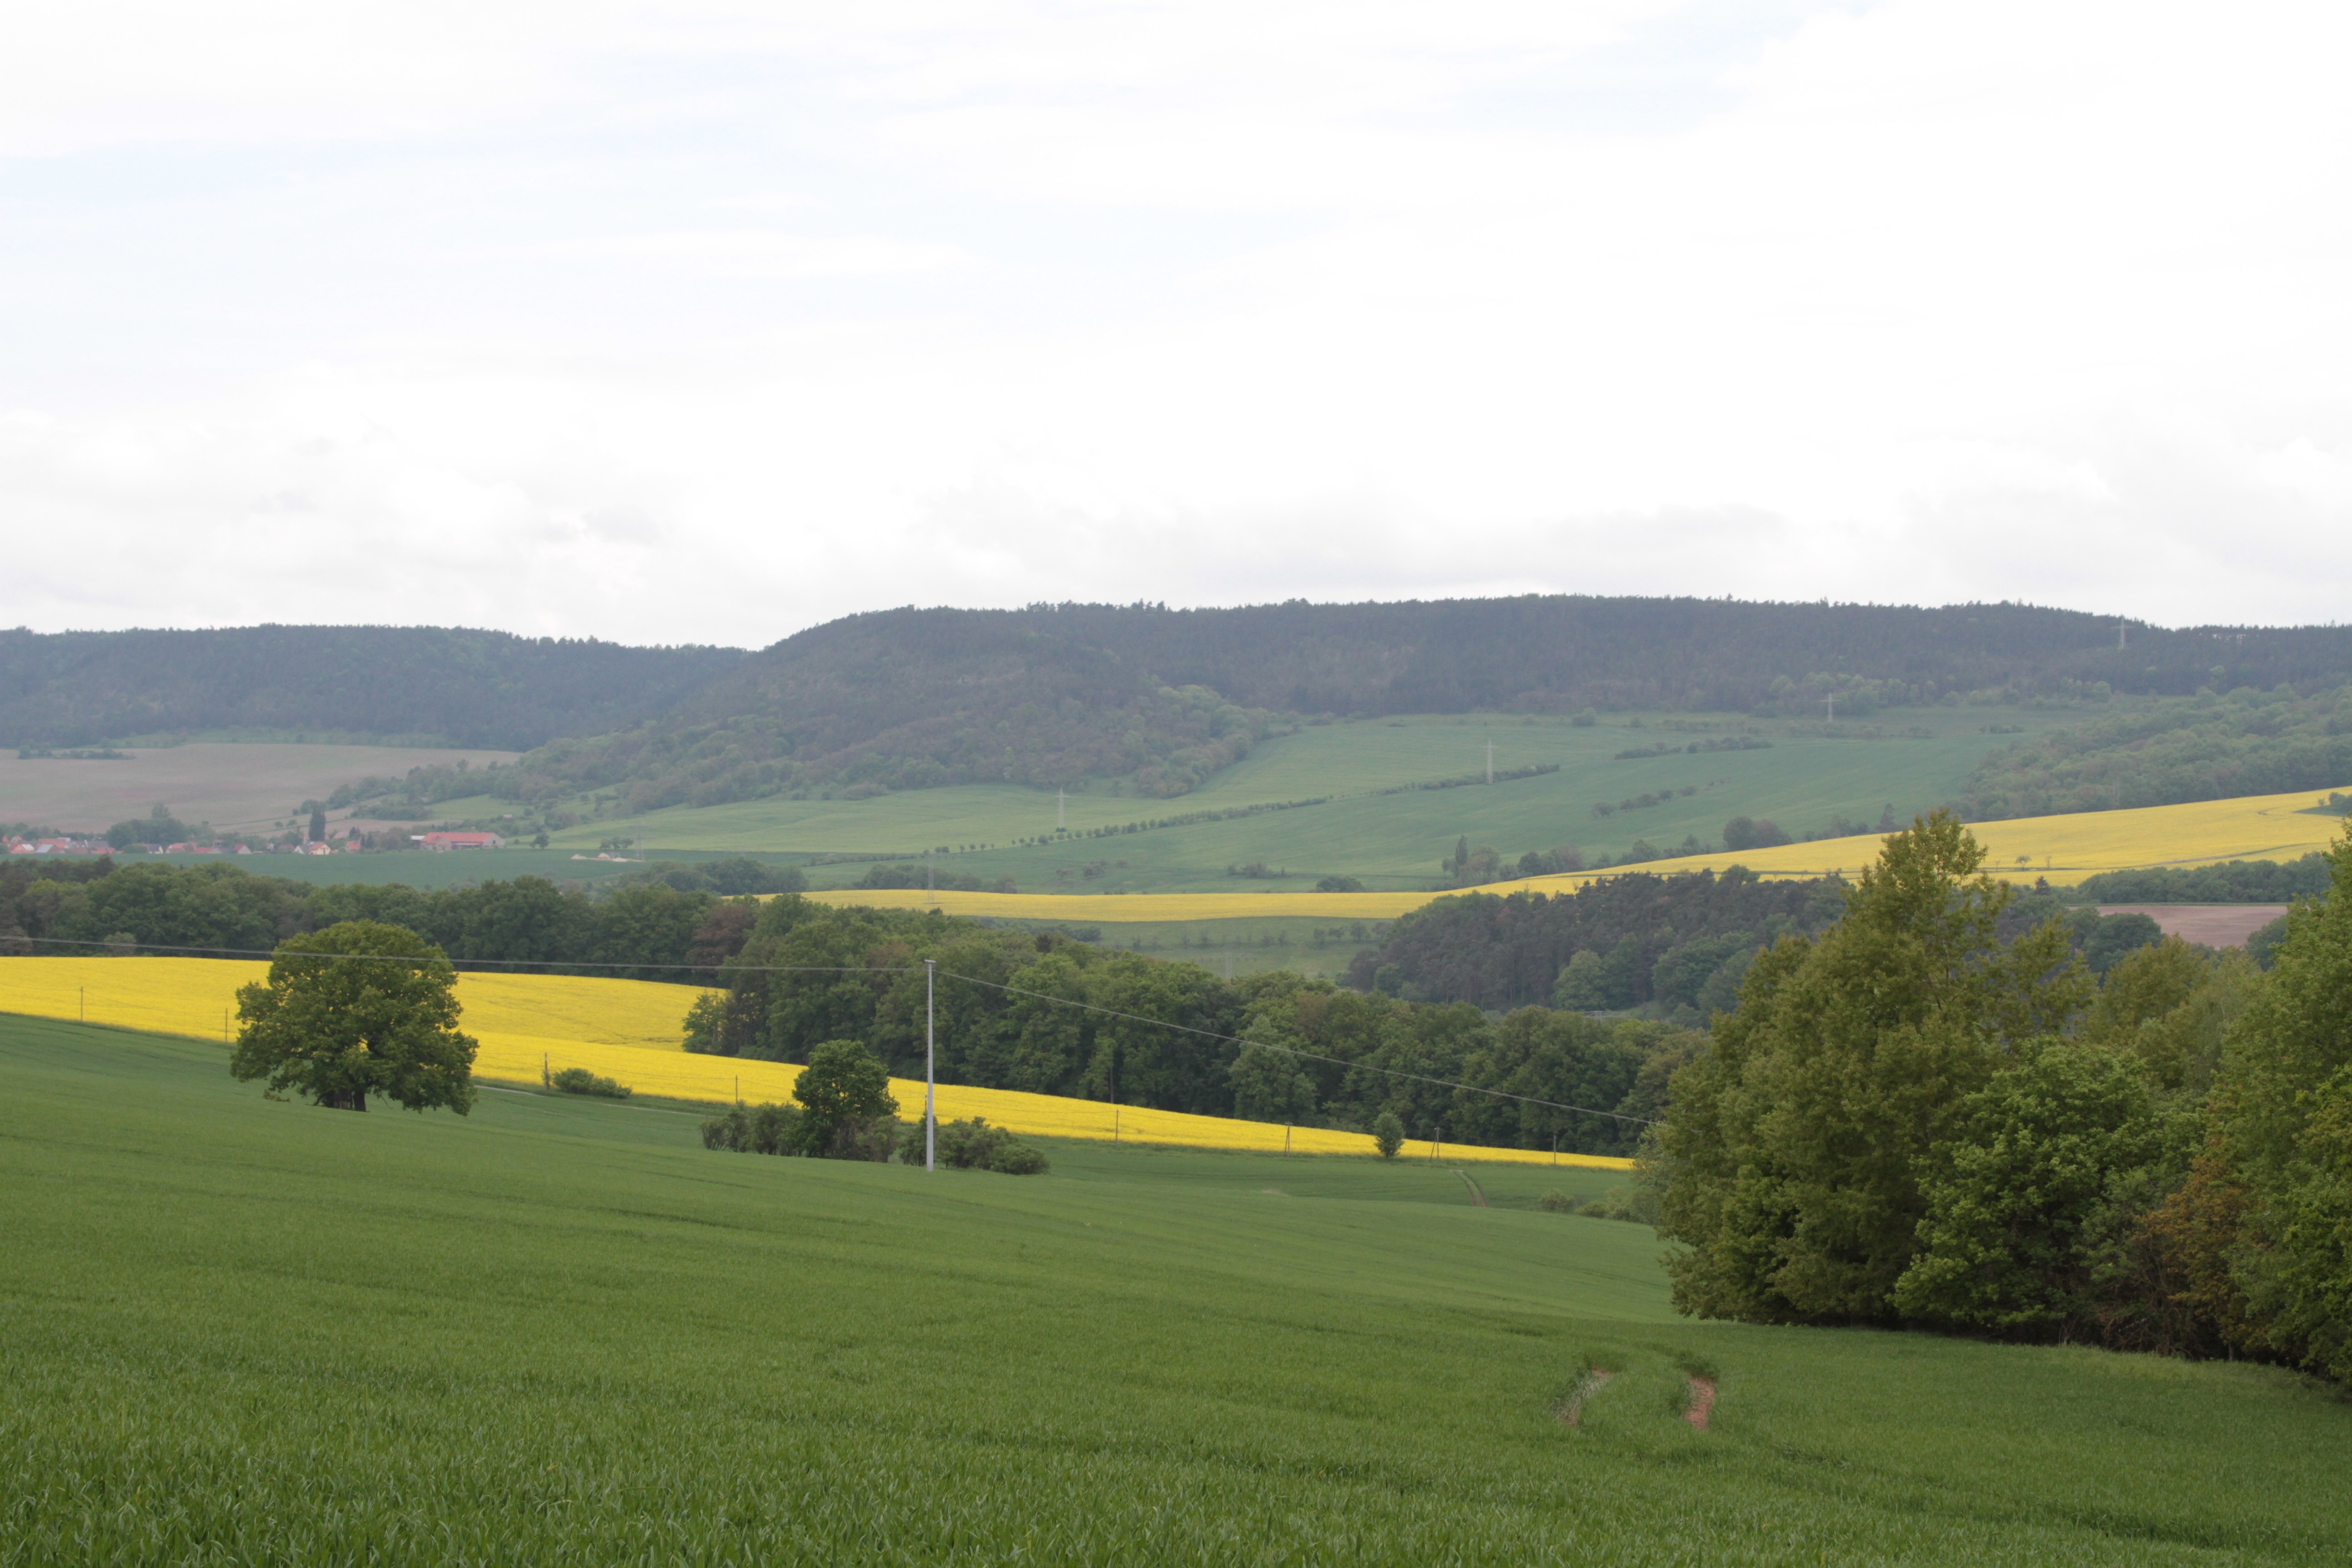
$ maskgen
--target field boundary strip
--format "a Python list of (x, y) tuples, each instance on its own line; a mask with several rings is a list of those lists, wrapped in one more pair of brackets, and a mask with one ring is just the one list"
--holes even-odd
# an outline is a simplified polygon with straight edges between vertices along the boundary
[[(231, 1032), (236, 989), (267, 975), (264, 960), (112, 956), (86, 958), (15, 957), (0, 960), (0, 1012), (180, 1036), (223, 1045)], [(616, 1079), (639, 1093), (717, 1106), (745, 1100), (787, 1100), (801, 1068), (797, 1065), (686, 1053), (680, 1046), (586, 1039), (493, 1026), (470, 1011), (462, 1025), (479, 1043), (474, 1074), (483, 1081), (539, 1087), (543, 1069), (576, 1066)], [(980, 1116), (1021, 1134), (1255, 1152), (1280, 1152), (1286, 1130), (1281, 1125), (1001, 1089), (940, 1084), (936, 1090), (937, 1112), (943, 1121)], [(509, 1005), (527, 1006), (533, 990), (579, 996), (578, 982), (592, 987), (640, 987), (673, 1006), (681, 1020), (693, 988), (660, 983), (591, 977), (464, 973), (459, 978), (461, 1005), (478, 981), (501, 982)], [(1617, 1157), (1497, 1148), (1410, 1140), (1401, 1156), (1631, 1172), (1633, 1162)], [(1302, 1127), (1288, 1130), (1294, 1152), (1376, 1156), (1375, 1142), (1367, 1135)], [(918, 1080), (890, 1080), (904, 1114), (919, 1111), (924, 1086)]]

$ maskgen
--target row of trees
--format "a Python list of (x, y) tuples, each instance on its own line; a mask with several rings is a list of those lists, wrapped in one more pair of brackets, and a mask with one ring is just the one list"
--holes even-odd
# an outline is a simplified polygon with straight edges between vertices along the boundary
[[(945, 1080), (1268, 1121), (1367, 1129), (1387, 1110), (1418, 1136), (1442, 1128), (1448, 1141), (1602, 1152), (1629, 1151), (1641, 1122), (1657, 1108), (1669, 1070), (1697, 1040), (1656, 1024), (1603, 1021), (1534, 1007), (1496, 1018), (1471, 1005), (1432, 1006), (1357, 993), (1284, 971), (1224, 981), (1201, 966), (1094, 948), (1054, 931), (1030, 935), (928, 912), (832, 908), (787, 896), (768, 902), (742, 951), (724, 967), (725, 993), (697, 1002), (688, 1018), (688, 1049), (793, 1061), (831, 1038), (863, 1040), (901, 1075), (919, 1075), (924, 1058), (925, 958), (936, 960), (939, 1068)], [(1584, 1110), (1562, 1111), (1475, 1090), (1492, 1089)], [(1461, 1092), (1424, 1079), (1475, 1085)]]
[[(530, 876), (427, 892), (401, 885), (311, 884), (253, 875), (222, 861), (189, 867), (150, 863), (118, 868), (103, 859), (0, 865), (0, 952), (58, 952), (58, 942), (100, 945), (126, 936), (138, 945), (267, 952), (287, 938), (355, 920), (395, 925), (419, 933), (459, 963), (503, 961), (625, 967), (645, 978), (707, 983), (708, 974), (680, 973), (667, 965), (716, 965), (740, 947), (755, 916), (752, 907), (704, 889), (684, 889), (656, 879), (594, 895)], [(705, 876), (700, 868), (681, 868), (681, 880)]]
[(1942, 814), (1894, 838), (1849, 895), (1843, 920), (1816, 938), (1788, 936), (1758, 958), (1708, 1049), (1675, 1074), (1664, 1122), (1649, 1149), (1648, 1180), (1662, 1192), (1661, 1233), (1683, 1246), (1671, 1266), (1675, 1304), (1698, 1315), (1785, 1322), (1898, 1322), (2196, 1353), (2235, 1350), (2352, 1378), (2352, 838), (2333, 855), (2334, 891), (2296, 912), (2267, 976), (2241, 953), (2208, 954), (2172, 939), (2129, 953), (2097, 987), (2056, 921), (2001, 941), (2014, 891), (1981, 873), (1983, 852), (1956, 819)]

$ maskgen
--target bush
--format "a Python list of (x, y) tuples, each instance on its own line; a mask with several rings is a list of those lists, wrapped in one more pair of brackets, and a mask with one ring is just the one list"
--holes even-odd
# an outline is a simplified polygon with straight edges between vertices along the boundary
[(569, 1068), (554, 1072), (548, 1080), (550, 1086), (563, 1093), (618, 1100), (631, 1097), (632, 1089), (611, 1078), (601, 1076), (581, 1068)]
[(1383, 1110), (1373, 1121), (1371, 1130), (1380, 1156), (1384, 1160), (1392, 1160), (1397, 1157), (1404, 1140), (1404, 1126), (1394, 1111)]
[(1316, 886), (1316, 891), (1328, 893), (1349, 893), (1364, 891), (1364, 887), (1360, 880), (1353, 877), (1335, 875), (1319, 879)]
[[(985, 1170), (1006, 1174), (1024, 1175), (1044, 1173), (1050, 1166), (1043, 1152), (1021, 1142), (1005, 1129), (990, 1127), (983, 1117), (941, 1122), (937, 1127), (936, 1153), (938, 1163), (953, 1168)], [(920, 1121), (901, 1130), (898, 1154), (902, 1163), (919, 1165), (924, 1162), (924, 1134)]]
[(1580, 1208), (1578, 1201), (1566, 1192), (1557, 1189), (1546, 1191), (1538, 1200), (1537, 1206), (1541, 1212), (1567, 1214), (1575, 1213)]
[(703, 1121), (700, 1130), (706, 1149), (783, 1156), (799, 1153), (798, 1136), (804, 1112), (796, 1105), (764, 1103), (753, 1107), (737, 1105), (719, 1117)]

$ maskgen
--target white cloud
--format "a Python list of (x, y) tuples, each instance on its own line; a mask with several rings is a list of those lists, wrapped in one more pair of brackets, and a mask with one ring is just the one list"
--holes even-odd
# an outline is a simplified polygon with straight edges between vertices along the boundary
[(874, 605), (1076, 597), (1201, 602), (1550, 588), (1921, 600), (2022, 596), (2178, 621), (2339, 618), (2351, 518), (2349, 101), (2331, 78), (2349, 27), (2334, 9), (1928, 1), (1717, 9), (1626, 5), (729, 7), (53, 8), (0, 77), (0, 498), (18, 544), (0, 619), (49, 626), (277, 619), (460, 621), (638, 638), (750, 641)]

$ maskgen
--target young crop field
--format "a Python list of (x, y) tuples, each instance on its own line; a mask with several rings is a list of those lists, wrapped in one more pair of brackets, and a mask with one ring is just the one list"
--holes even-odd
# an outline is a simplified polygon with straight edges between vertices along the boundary
[(185, 823), (209, 822), (215, 829), (264, 829), (289, 817), (294, 806), (305, 799), (326, 799), (339, 784), (373, 775), (403, 775), (414, 767), (454, 764), (461, 760), (477, 769), (516, 759), (513, 752), (336, 744), (193, 742), (152, 749), (129, 748), (121, 759), (81, 761), (0, 754), (0, 821), (19, 821), (73, 831), (100, 832), (120, 820), (147, 816), (154, 804), (166, 804)]
[[(1615, 857), (1639, 838), (1669, 848), (1688, 834), (1707, 842), (1733, 815), (1771, 817), (1793, 833), (1813, 829), (1838, 815), (1872, 824), (1889, 805), (1903, 817), (1955, 797), (1973, 765), (2009, 731), (2033, 732), (2080, 720), (2079, 713), (1971, 707), (1903, 711), (1828, 739), (1814, 727), (1726, 716), (1614, 715), (1594, 726), (1508, 715), (1371, 720), (1317, 726), (1268, 741), (1192, 794), (1168, 801), (1110, 794), (1099, 784), (1066, 799), (1067, 836), (1056, 839), (1054, 794), (1003, 784), (914, 791), (862, 800), (771, 799), (591, 823), (555, 837), (559, 846), (592, 848), (607, 836), (635, 837), (640, 853), (685, 848), (909, 855), (946, 845), (942, 867), (992, 880), (1011, 876), (1024, 891), (1207, 891), (1267, 885), (1303, 890), (1325, 875), (1349, 875), (1387, 890), (1426, 888), (1460, 837), (1516, 857), (1565, 844)], [(1249, 814), (1133, 833), (1109, 831), (1158, 818), (1231, 811)], [(856, 880), (865, 868), (856, 864), (814, 869), (817, 886)], [(1277, 876), (1270, 884), (1241, 883), (1227, 869), (1259, 864)], [(1461, 784), (1484, 777), (1490, 739), (1497, 783)], [(1745, 741), (1770, 742), (1751, 749), (1685, 751)]]
[[(2344, 819), (2309, 794), (2294, 794), (1976, 824), (1969, 830), (1988, 850), (1988, 870), (2011, 879), (2072, 886), (2098, 872), (2156, 866), (2195, 866), (2237, 859), (2289, 860), (2328, 847), (2344, 831)], [(1289, 918), (1321, 922), (1391, 920), (1447, 894), (1433, 892), (1324, 893), (1282, 890), (1200, 894), (1176, 893), (1115, 897), (879, 889), (820, 891), (810, 895), (831, 903), (940, 909), (950, 914), (1075, 923), (1142, 921), (1161, 924)], [(1853, 875), (1878, 857), (1882, 836), (1873, 834), (1762, 849), (1663, 859), (1633, 867), (1489, 884), (1478, 892), (1559, 891), (1628, 869), (1661, 874), (1740, 865), (1766, 875), (1811, 878), (1836, 872)]]
[(2336, 1564), (2352, 1553), (2352, 1404), (2271, 1369), (1853, 1331), (1793, 1330), (1675, 1320), (1647, 1229), (1496, 1202), (1546, 1173), (1479, 1171), (1489, 1201), (1444, 1168), (1056, 1145), (1052, 1173), (1029, 1178), (705, 1152), (691, 1114), (493, 1090), (471, 1116), (344, 1113), (276, 1102), (226, 1078), (216, 1045), (53, 1021), (0, 1017), (0, 1190), (8, 1194), (8, 1267), (0, 1272), (0, 1563), (1478, 1563)]
[[(684, 985), (582, 976), (468, 973), (457, 980), (462, 1028), (478, 1041), (475, 1075), (487, 1082), (538, 1086), (550, 1072), (581, 1067), (647, 1096), (714, 1104), (787, 1100), (802, 1068), (798, 1065), (691, 1054), (682, 1049), (684, 1015), (700, 990)], [(266, 962), (133, 956), (100, 958), (32, 957), (0, 960), (0, 1013), (117, 1026), (209, 1039), (224, 1048), (234, 1037), (236, 989), (267, 977)], [(979, 1116), (1020, 1134), (1215, 1149), (1367, 1155), (1374, 1152), (1369, 1135), (1192, 1114), (1013, 1090), (941, 1085), (936, 1090), (936, 1112), (943, 1121)], [(1440, 1147), (1422, 1139), (1405, 1143), (1406, 1156), (1622, 1172), (1631, 1163), (1608, 1156), (1507, 1149)], [(891, 1090), (907, 1120), (919, 1114), (925, 1087), (918, 1080), (892, 1079)]]

